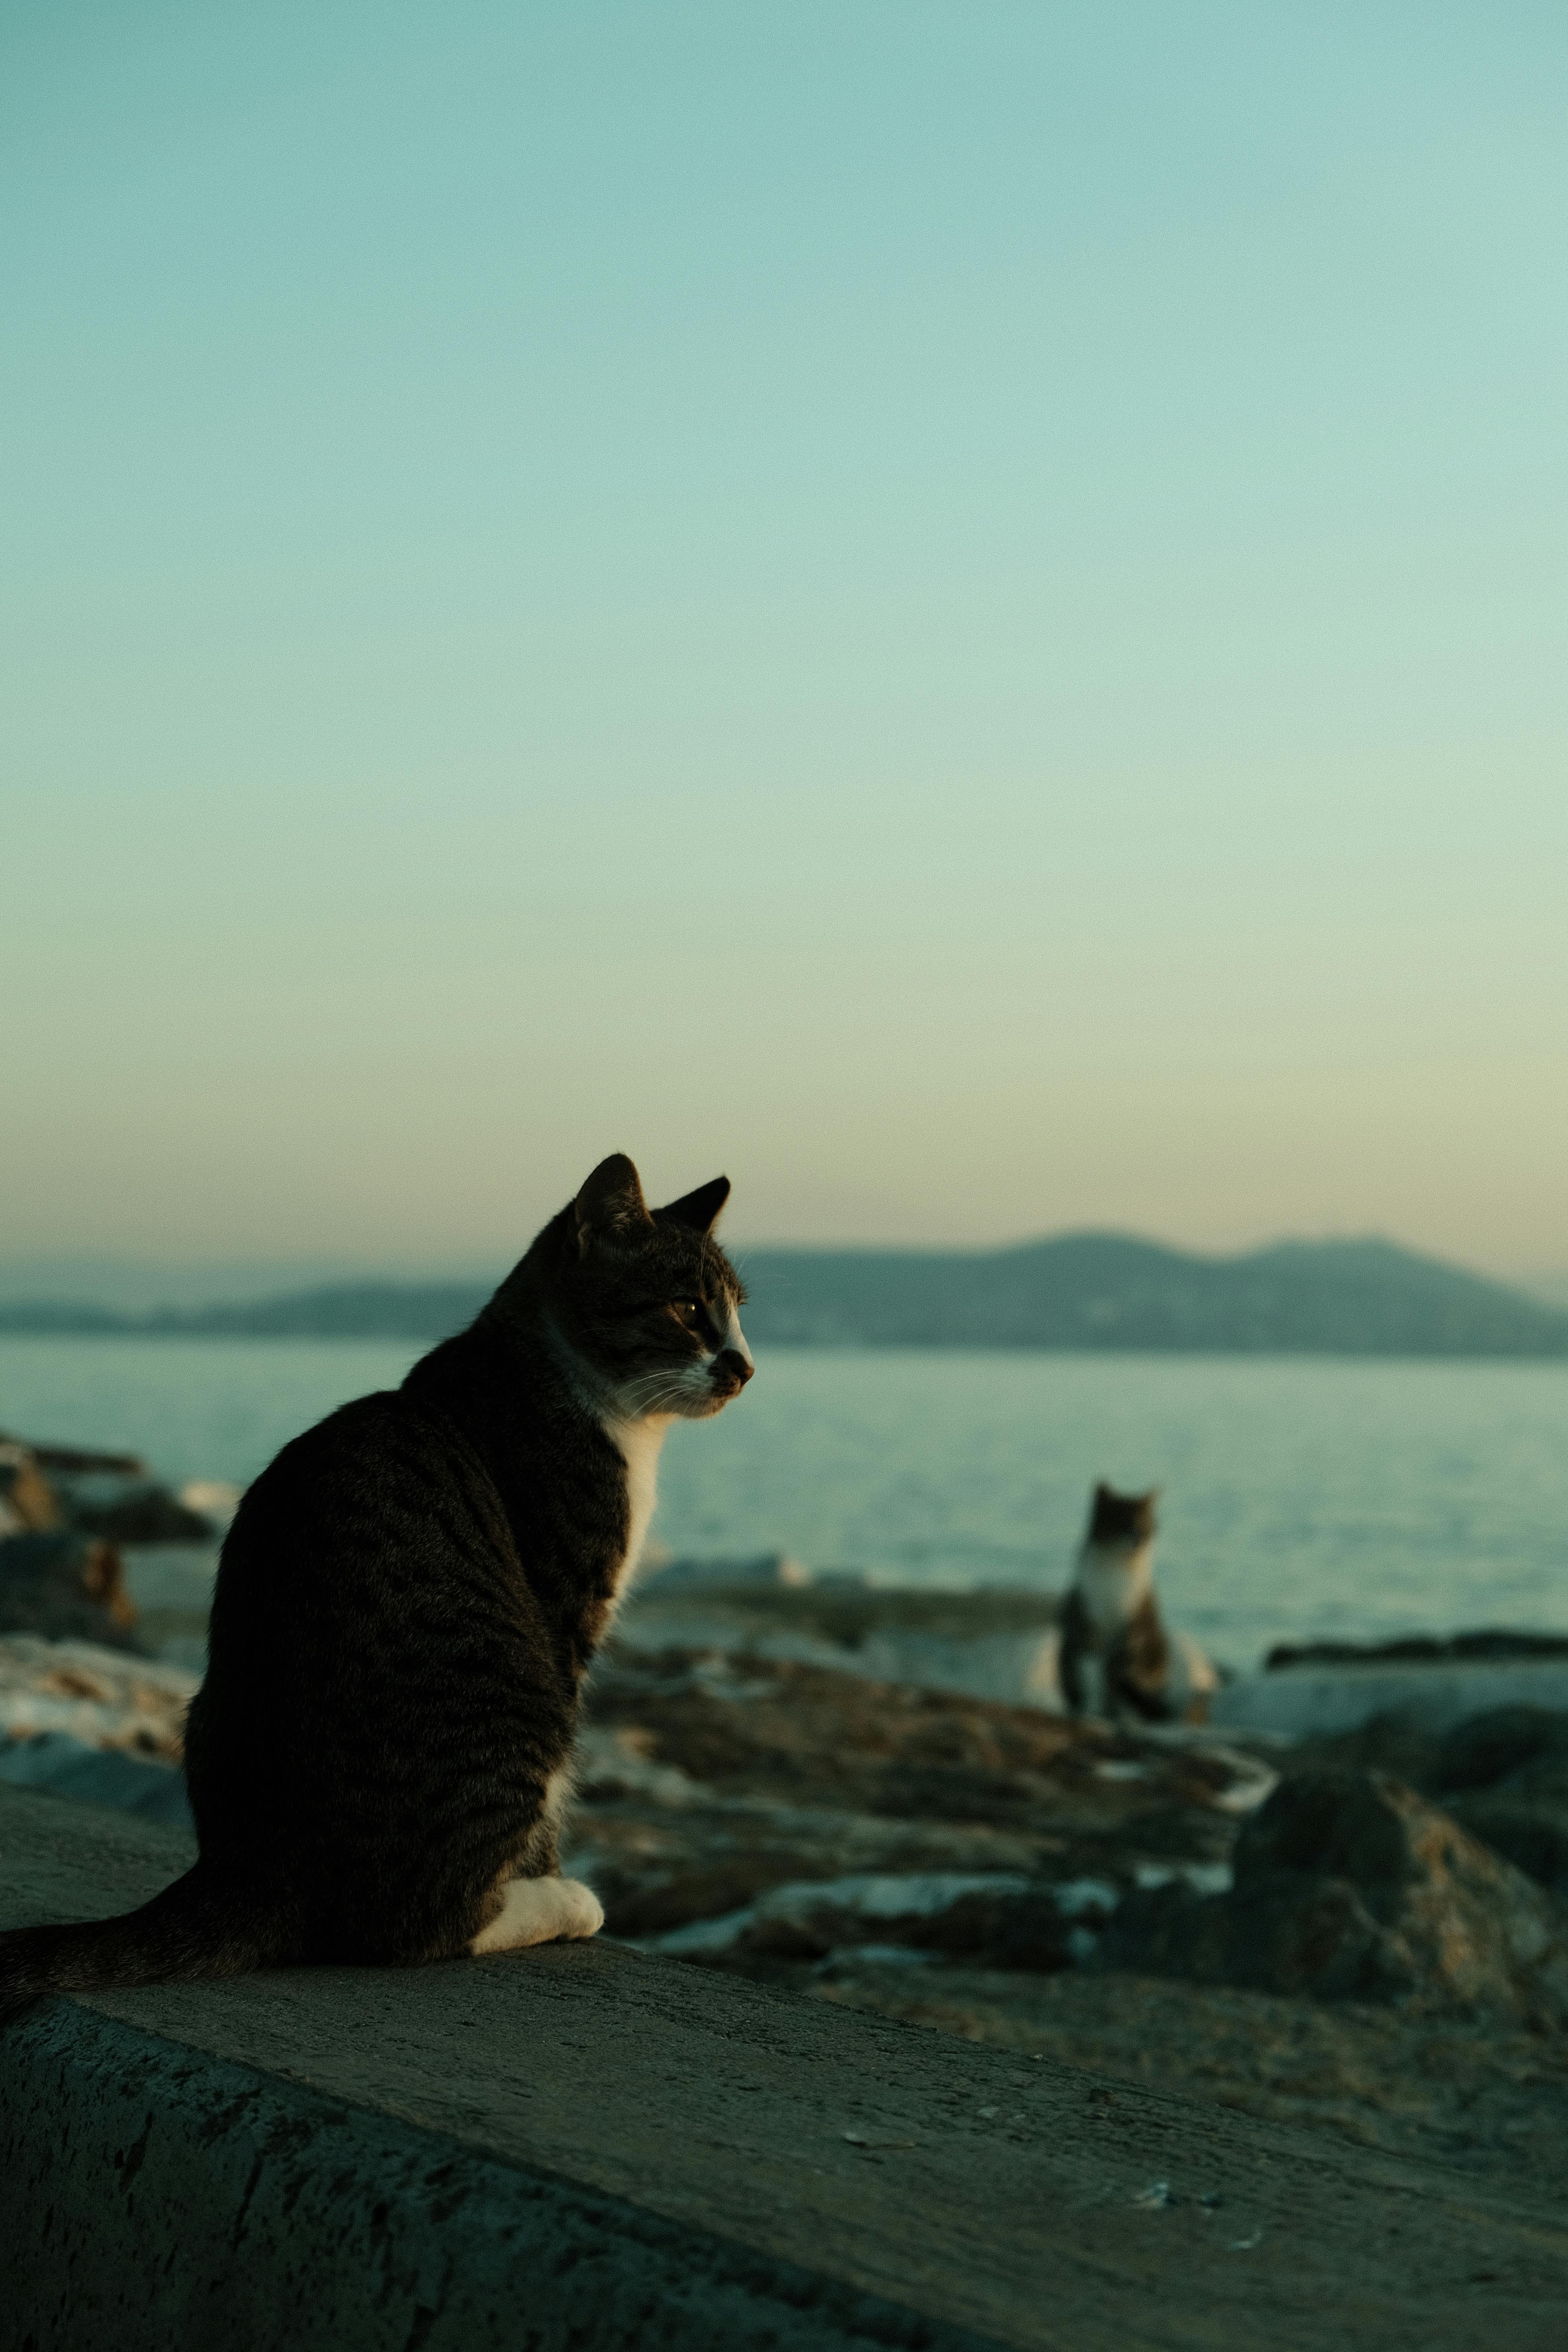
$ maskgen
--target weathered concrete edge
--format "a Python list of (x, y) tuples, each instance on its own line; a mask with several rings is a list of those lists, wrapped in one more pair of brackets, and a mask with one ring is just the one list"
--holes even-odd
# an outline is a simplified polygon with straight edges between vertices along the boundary
[(63, 2000), (0, 2038), (0, 2243), (5, 2250), (0, 2351), (167, 2352), (171, 2344), (220, 2344), (230, 2352), (479, 2352), (479, 2347), (569, 2352), (623, 2347), (702, 2352), (765, 2346), (773, 2352), (997, 2352), (992, 2341), (573, 2182), (483, 2158), (442, 2135), (196, 2052)]

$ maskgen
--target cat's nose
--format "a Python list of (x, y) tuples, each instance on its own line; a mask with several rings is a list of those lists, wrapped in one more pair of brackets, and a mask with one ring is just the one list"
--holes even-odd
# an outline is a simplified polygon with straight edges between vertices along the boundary
[(723, 1372), (735, 1381), (738, 1386), (742, 1386), (752, 1377), (754, 1367), (751, 1361), (733, 1349), (725, 1348), (717, 1357), (714, 1369), (716, 1372)]

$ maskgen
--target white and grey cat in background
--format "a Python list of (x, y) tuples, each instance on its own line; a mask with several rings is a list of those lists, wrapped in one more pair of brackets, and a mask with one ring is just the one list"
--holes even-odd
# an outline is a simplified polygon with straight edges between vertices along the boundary
[(1202, 1720), (1217, 1677), (1194, 1643), (1168, 1632), (1153, 1593), (1152, 1572), (1157, 1489), (1124, 1496), (1102, 1482), (1096, 1485), (1073, 1583), (1065, 1599), (1061, 1615), (1058, 1673), (1064, 1699), (1071, 1713), (1154, 1721)]

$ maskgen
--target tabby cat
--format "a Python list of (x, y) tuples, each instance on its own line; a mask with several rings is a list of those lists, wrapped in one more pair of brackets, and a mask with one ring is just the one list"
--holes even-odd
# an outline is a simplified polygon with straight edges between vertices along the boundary
[(0, 2021), (52, 1991), (231, 1974), (290, 1962), (416, 1963), (594, 1935), (604, 1915), (588, 1886), (560, 1875), (557, 1846), (584, 1674), (634, 1570), (652, 1514), (658, 1449), (672, 1419), (713, 1415), (750, 1381), (754, 1367), (737, 1318), (743, 1289), (710, 1231), (731, 1189), (722, 1177), (650, 1213), (631, 1160), (611, 1156), (546, 1226), (471, 1326), (416, 1362), (399, 1389), (353, 1402), (287, 1445), (247, 1493), (223, 1548), (211, 1622), (208, 1674), (191, 1707), (184, 1764), (200, 1849), (195, 1867), (138, 1912), (93, 1924), (28, 1928), (0, 1936)]

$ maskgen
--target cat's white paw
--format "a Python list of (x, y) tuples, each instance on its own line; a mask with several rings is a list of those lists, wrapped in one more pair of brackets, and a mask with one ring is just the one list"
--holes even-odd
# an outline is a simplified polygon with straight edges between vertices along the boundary
[(496, 1916), (469, 1942), (468, 1950), (475, 1956), (521, 1948), (553, 1940), (587, 1938), (599, 1931), (605, 1922), (603, 1909), (593, 1891), (581, 1882), (550, 1875), (510, 1880), (504, 1890), (501, 1906)]
[(567, 1915), (570, 1924), (563, 1925), (557, 1932), (563, 1937), (577, 1939), (590, 1937), (598, 1932), (604, 1925), (605, 1914), (598, 1898), (584, 1883), (563, 1878), (555, 1882), (558, 1896), (567, 1900)]

